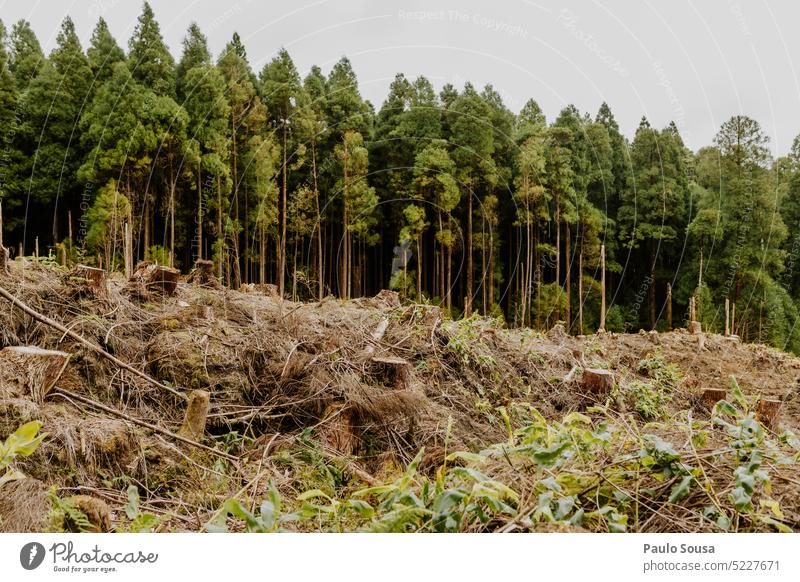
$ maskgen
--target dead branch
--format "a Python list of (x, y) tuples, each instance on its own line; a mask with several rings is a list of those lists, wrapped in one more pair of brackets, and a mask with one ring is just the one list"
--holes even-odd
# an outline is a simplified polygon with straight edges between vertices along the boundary
[(0, 295), (27, 314), (40, 322), (50, 326), (83, 345), (92, 351), (107, 359), (116, 365), (126, 370), (152, 384), (157, 387), (167, 391), (184, 400), (186, 399), (185, 395), (170, 387), (158, 381), (147, 374), (122, 361), (80, 335), (54, 320), (36, 311), (16, 297), (4, 288), (0, 286)]
[(73, 399), (143, 427), (183, 443), (204, 450), (229, 461), (235, 462), (239, 459), (234, 456), (185, 437), (158, 426), (136, 418), (91, 399), (59, 387), (57, 387), (50, 393), (53, 395), (59, 395), (68, 400)]

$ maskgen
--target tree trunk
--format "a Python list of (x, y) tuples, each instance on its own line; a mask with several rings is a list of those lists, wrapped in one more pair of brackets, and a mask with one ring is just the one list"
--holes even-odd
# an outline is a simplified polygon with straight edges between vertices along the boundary
[(583, 304), (584, 304), (582, 276), (583, 270), (583, 244), (581, 240), (580, 246), (579, 259), (578, 285), (579, 303), (579, 334), (584, 335), (583, 314)]
[(279, 261), (279, 293), (282, 298), (284, 295), (284, 287), (286, 259), (287, 206), (287, 120), (283, 119), (282, 152), (283, 161), (282, 166), (282, 197), (281, 220), (280, 250)]
[(565, 224), (565, 274), (566, 281), (565, 285), (566, 303), (566, 326), (567, 334), (571, 332), (572, 321), (571, 304), (571, 230), (570, 225), (567, 221)]
[(198, 160), (198, 199), (197, 222), (197, 254), (194, 260), (201, 260), (204, 258), (203, 253), (203, 195), (202, 172), (200, 163)]
[[(175, 244), (175, 199), (176, 181), (174, 178), (174, 170), (171, 161), (170, 163), (170, 199), (169, 203), (170, 207), (170, 242), (169, 265), (170, 268), (174, 268)], [(110, 265), (109, 269), (113, 271), (113, 265)]]
[(472, 301), (474, 281), (473, 264), (473, 238), (472, 234), (473, 224), (473, 207), (472, 192), (469, 192), (467, 197), (468, 199), (468, 214), (467, 237), (467, 271), (465, 300), (464, 311), (466, 318), (472, 314)]
[(324, 293), (324, 272), (323, 235), (319, 192), (318, 187), (316, 152), (316, 138), (312, 139), (312, 176), (315, 199), (317, 223), (317, 257), (318, 295), (318, 300), (322, 300)]
[(651, 329), (655, 330), (656, 326), (656, 300), (655, 277), (655, 264), (656, 260), (655, 253), (652, 249), (651, 251), (650, 274), (649, 272), (650, 279), (648, 292), (649, 304), (649, 316)]
[(223, 282), (223, 267), (224, 245), (222, 208), (221, 176), (217, 176), (217, 202), (218, 206), (217, 227), (217, 237), (218, 247), (217, 251), (218, 257), (218, 278)]
[(423, 250), (422, 245), (422, 233), (420, 233), (417, 238), (417, 266), (416, 289), (416, 298), (417, 302), (421, 302), (422, 298), (422, 282), (423, 258), (422, 254)]

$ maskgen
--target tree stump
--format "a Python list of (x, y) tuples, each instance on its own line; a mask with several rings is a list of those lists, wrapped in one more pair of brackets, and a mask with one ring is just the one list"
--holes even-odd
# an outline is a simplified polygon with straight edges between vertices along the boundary
[(85, 291), (88, 294), (99, 298), (103, 298), (107, 296), (106, 272), (102, 269), (87, 266), (78, 264), (71, 272), (69, 276), (71, 281), (75, 282), (79, 287), (81, 291)]
[(0, 350), (0, 393), (5, 397), (16, 397), (30, 395), (34, 402), (41, 404), (46, 396), (52, 389), (61, 376), (67, 365), (70, 355), (64, 352), (41, 349), (37, 347), (25, 346), (12, 346)]
[(601, 369), (585, 368), (581, 378), (581, 384), (585, 391), (589, 392), (596, 395), (606, 395), (610, 393), (615, 384), (615, 379), (613, 374), (610, 370)]
[(187, 407), (182, 425), (179, 431), (179, 435), (195, 440), (200, 440), (204, 434), (210, 402), (210, 393), (205, 390), (194, 390), (189, 394)]
[(189, 283), (203, 287), (215, 289), (221, 289), (222, 285), (214, 274), (214, 262), (207, 260), (200, 259), (195, 262), (195, 265), (187, 280)]
[(690, 321), (689, 323), (688, 330), (690, 334), (698, 334), (702, 333), (702, 327), (701, 322), (697, 321)]
[(782, 402), (781, 400), (762, 399), (758, 401), (756, 416), (757, 420), (769, 428), (772, 428), (776, 426)]
[(169, 297), (175, 292), (180, 274), (179, 270), (168, 267), (145, 262), (140, 262), (137, 266), (129, 282), (129, 291), (134, 295), (144, 300), (148, 298), (150, 292), (155, 292), (161, 295)]
[(358, 417), (354, 410), (342, 404), (336, 404), (328, 407), (320, 424), (318, 434), (320, 441), (336, 451), (346, 456), (352, 455), (358, 450), (360, 441)]
[(700, 400), (703, 405), (709, 409), (713, 408), (716, 403), (727, 398), (727, 391), (723, 389), (705, 389), (702, 394)]
[(385, 356), (381, 357), (375, 356), (372, 361), (382, 373), (386, 375), (396, 390), (407, 390), (411, 387), (412, 367), (411, 363), (402, 358), (391, 356)]
[(279, 298), (279, 290), (277, 285), (273, 284), (258, 284), (253, 288), (260, 293), (268, 297), (275, 298)]

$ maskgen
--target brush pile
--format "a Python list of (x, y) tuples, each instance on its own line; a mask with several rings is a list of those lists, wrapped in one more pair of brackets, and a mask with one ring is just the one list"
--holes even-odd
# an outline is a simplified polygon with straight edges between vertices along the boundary
[[(246, 528), (256, 530), (496, 531), (566, 529), (601, 531), (758, 531), (800, 527), (797, 422), (800, 360), (763, 346), (744, 345), (719, 336), (694, 336), (680, 330), (666, 334), (570, 336), (558, 328), (544, 336), (530, 330), (509, 330), (490, 319), (450, 320), (436, 305), (402, 305), (394, 292), (347, 302), (330, 297), (314, 303), (283, 302), (266, 286), (233, 291), (220, 287), (209, 264), (199, 264), (186, 281), (174, 281), (172, 272), (140, 264), (131, 280), (94, 277), (27, 260), (11, 262), (9, 274), (0, 274), (0, 286), (24, 304), (86, 340), (82, 342), (0, 299), (0, 347), (66, 354), (53, 382), (6, 373), (0, 380), (0, 441), (25, 422), (38, 419), (47, 435), (35, 453), (15, 463), (28, 478), (3, 487), (0, 505), (0, 531), (64, 530), (66, 519), (87, 496), (108, 505), (108, 529), (131, 532), (134, 523), (160, 531)], [(285, 508), (271, 521), (254, 511), (266, 499)], [(133, 518), (123, 510), (133, 494), (147, 520)], [(188, 401), (202, 396), (199, 416), (185, 419)], [(138, 375), (117, 365), (99, 350), (131, 366)]]

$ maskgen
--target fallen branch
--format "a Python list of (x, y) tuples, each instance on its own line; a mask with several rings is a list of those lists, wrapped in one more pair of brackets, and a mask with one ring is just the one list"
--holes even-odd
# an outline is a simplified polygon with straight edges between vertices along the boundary
[(167, 430), (158, 426), (136, 418), (96, 401), (77, 394), (59, 387), (56, 387), (51, 393), (51, 395), (59, 395), (68, 400), (73, 399), (133, 423), (189, 445), (204, 450), (227, 460), (234, 462), (238, 461), (238, 458), (234, 456)]
[(122, 361), (80, 335), (54, 320), (36, 311), (16, 297), (4, 288), (0, 286), (0, 295), (27, 314), (40, 322), (52, 327), (78, 342), (99, 355), (107, 359), (116, 365), (143, 379), (157, 387), (166, 390), (185, 401), (186, 396), (174, 389), (156, 380), (145, 373)]

